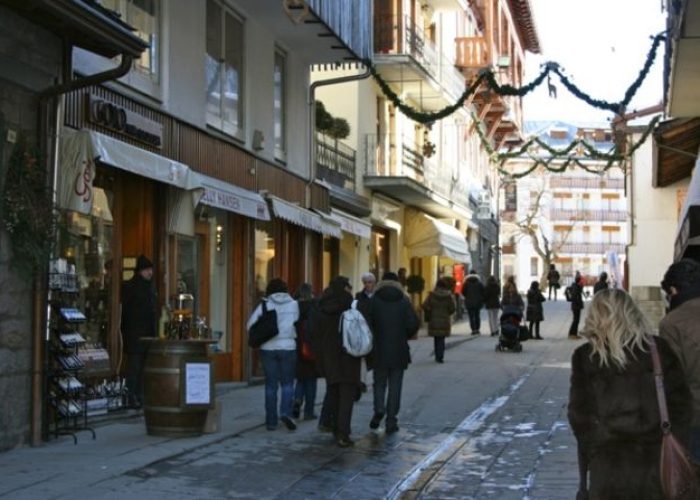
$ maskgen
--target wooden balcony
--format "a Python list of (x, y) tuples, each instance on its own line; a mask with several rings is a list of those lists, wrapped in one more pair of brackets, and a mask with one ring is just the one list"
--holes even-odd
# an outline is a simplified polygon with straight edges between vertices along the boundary
[(486, 39), (483, 37), (459, 37), (455, 39), (456, 43), (456, 66), (463, 70), (466, 76), (470, 76), (477, 70), (490, 65), (489, 53), (487, 47)]

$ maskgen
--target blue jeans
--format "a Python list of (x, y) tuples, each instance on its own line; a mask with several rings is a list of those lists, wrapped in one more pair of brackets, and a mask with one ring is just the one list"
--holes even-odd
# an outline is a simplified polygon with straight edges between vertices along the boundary
[[(386, 426), (393, 426), (397, 424), (397, 418), (400, 408), (402, 388), (402, 383), (404, 372), (403, 368), (374, 368), (374, 382), (373, 386), (374, 394), (374, 413), (383, 415), (386, 414)], [(388, 396), (387, 393), (387, 385), (388, 387)]]
[(481, 307), (477, 308), (467, 308), (470, 323), (471, 331), (474, 332), (479, 332), (480, 328), (481, 320), (480, 315)]
[(260, 354), (265, 373), (265, 398), (266, 426), (271, 429), (278, 425), (277, 399), (278, 387), (281, 386), (282, 391), (279, 409), (279, 416), (291, 418), (293, 409), (294, 383), (297, 355), (295, 350), (261, 350)]
[(697, 464), (700, 464), (700, 427), (690, 427), (690, 442), (689, 451), (692, 461)]
[(296, 383), (294, 399), (301, 404), (301, 402), (305, 402), (304, 411), (304, 417), (313, 417), (314, 413), (314, 408), (317, 389), (317, 378), (307, 378), (305, 379), (297, 379)]

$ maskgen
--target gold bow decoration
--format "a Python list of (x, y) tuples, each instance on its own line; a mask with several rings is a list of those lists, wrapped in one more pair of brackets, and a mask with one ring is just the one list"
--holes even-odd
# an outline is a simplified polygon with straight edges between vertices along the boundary
[(285, 12), (290, 19), (294, 24), (299, 24), (303, 23), (310, 13), (309, 7), (305, 0), (282, 0), (282, 4)]

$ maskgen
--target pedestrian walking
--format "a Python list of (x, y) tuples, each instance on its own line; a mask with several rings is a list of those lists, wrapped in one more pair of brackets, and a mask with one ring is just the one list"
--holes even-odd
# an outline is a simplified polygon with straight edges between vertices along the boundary
[(147, 350), (146, 346), (139, 339), (143, 337), (155, 337), (157, 330), (157, 317), (156, 313), (157, 299), (152, 280), (153, 274), (153, 264), (146, 256), (140, 255), (137, 259), (134, 275), (123, 285), (122, 294), (122, 315), (121, 326), (123, 346), (127, 364), (126, 377), (126, 383), (129, 394), (129, 406), (136, 408), (141, 408), (143, 404), (144, 389), (143, 378), (144, 362)]
[(386, 434), (392, 434), (399, 430), (397, 417), (400, 409), (401, 393), (404, 372), (410, 362), (410, 353), (408, 339), (416, 334), (419, 327), (419, 320), (409, 299), (398, 280), (398, 275), (392, 272), (386, 272), (376, 287), (370, 305), (370, 323), (374, 336), (374, 346), (372, 354), (368, 361), (368, 366), (373, 370), (374, 386), (374, 414), (370, 423), (370, 428), (377, 429), (386, 413)]
[(679, 358), (686, 380), (692, 394), (693, 408), (693, 418), (690, 432), (689, 451), (695, 463), (700, 464), (700, 344), (698, 340), (700, 336), (700, 263), (690, 259), (683, 259), (670, 266), (665, 274), (661, 285), (670, 300), (670, 310), (660, 323), (659, 328), (660, 336), (666, 340)]
[(567, 288), (566, 295), (567, 300), (571, 302), (572, 318), (572, 323), (571, 323), (568, 335), (569, 339), (579, 339), (578, 330), (581, 313), (584, 307), (583, 297), (582, 278), (579, 273), (575, 278), (573, 283)]
[[(357, 302), (357, 309), (361, 312), (365, 319), (369, 324), (369, 308), (370, 300), (374, 292), (374, 289), (376, 285), (376, 276), (371, 272), (365, 272), (361, 278), (363, 286), (362, 290), (356, 293), (355, 298)], [(367, 392), (367, 387), (366, 380), (367, 372), (366, 361), (361, 362), (361, 381), (360, 385), (362, 393)]]
[(320, 370), (326, 380), (327, 392), (326, 398), (327, 412), (333, 417), (329, 420), (327, 415), (322, 415), (321, 426), (332, 424), (336, 444), (341, 447), (348, 447), (354, 444), (351, 438), (351, 421), (354, 402), (360, 390), (360, 358), (352, 356), (343, 350), (342, 335), (339, 327), (342, 313), (350, 308), (353, 302), (352, 287), (347, 277), (339, 276), (332, 280), (319, 299), (317, 319), (313, 327), (313, 336), (319, 348), (318, 359)]
[(666, 401), (673, 434), (684, 443), (691, 420), (690, 392), (684, 378), (680, 363), (668, 343), (662, 338), (652, 336), (652, 327), (629, 295), (625, 291), (612, 289), (599, 292), (593, 299), (581, 334), (589, 341), (573, 352), (568, 418), (578, 443), (579, 456), (582, 484), (586, 484), (584, 471), (588, 471), (588, 499), (663, 499), (659, 476), (662, 433), (653, 370), (652, 349), (656, 349), (659, 355), (664, 379)]
[(560, 286), (560, 273), (556, 268), (556, 264), (550, 264), (550, 268), (547, 274), (548, 286), (548, 300), (552, 301), (552, 295), (554, 295), (554, 300), (557, 301), (557, 293)]
[(593, 293), (595, 294), (599, 292), (600, 291), (609, 289), (608, 275), (606, 272), (602, 272), (599, 277), (598, 281), (595, 283)]
[(519, 308), (521, 312), (524, 312), (525, 306), (523, 299), (518, 290), (514, 276), (509, 276), (506, 281), (501, 297), (501, 307), (504, 308), (507, 306), (514, 306)]
[(456, 307), (450, 284), (444, 277), (437, 281), (434, 291), (430, 292), (422, 306), (428, 325), (428, 332), (429, 336), (433, 337), (435, 361), (438, 363), (444, 363), (445, 338), (451, 335), (452, 317), (456, 309)]
[[(295, 325), (300, 318), (299, 305), (289, 294), (286, 282), (279, 278), (274, 278), (267, 285), (264, 299), (267, 310), (275, 310), (277, 318), (278, 334), (260, 346), (260, 354), (265, 374), (265, 418), (266, 428), (271, 431), (276, 429), (278, 424), (278, 416), (288, 430), (292, 431), (296, 429), (296, 425), (293, 420), (294, 383), (297, 358), (296, 331)], [(262, 303), (255, 308), (248, 321), (246, 327), (248, 332), (262, 314)], [(278, 393), (281, 388), (281, 397), (278, 401)]]
[(490, 276), (487, 280), (484, 290), (484, 304), (487, 311), (491, 336), (497, 336), (499, 331), (499, 320), (501, 292), (498, 282), (494, 276)]
[(296, 324), (297, 342), (296, 382), (294, 395), (293, 418), (298, 419), (301, 415), (302, 405), (304, 410), (304, 420), (312, 420), (317, 418), (314, 411), (317, 389), (317, 383), (318, 373), (316, 367), (316, 357), (309, 334), (309, 322), (313, 321), (312, 316), (317, 305), (312, 292), (311, 284), (303, 283), (298, 289), (294, 297), (299, 306), (299, 319)]
[(484, 305), (484, 287), (479, 276), (473, 268), (465, 281), (462, 289), (462, 293), (465, 299), (465, 306), (468, 313), (471, 331), (471, 335), (479, 335), (481, 321), (480, 312)]
[(546, 299), (540, 290), (538, 281), (533, 281), (527, 293), (526, 319), (529, 326), (529, 336), (532, 338), (541, 340), (542, 338), (540, 334), (540, 322), (544, 320), (543, 305)]

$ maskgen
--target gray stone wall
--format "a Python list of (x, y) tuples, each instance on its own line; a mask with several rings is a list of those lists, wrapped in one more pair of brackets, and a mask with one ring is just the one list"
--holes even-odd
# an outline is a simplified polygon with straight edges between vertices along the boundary
[[(60, 74), (61, 62), (61, 43), (59, 39), (8, 9), (0, 5), (0, 190), (4, 185), (6, 166), (14, 144), (8, 140), (8, 131), (24, 134), (32, 141), (37, 141), (38, 109), (37, 92), (50, 86)], [(31, 421), (31, 393), (32, 325), (31, 284), (28, 279), (14, 272), (11, 265), (13, 257), (7, 233), (0, 226), (0, 450), (5, 450), (28, 443)]]
[(657, 329), (660, 322), (666, 312), (666, 305), (662, 297), (662, 291), (660, 287), (631, 287), (630, 294), (638, 306), (642, 311), (655, 329)]

